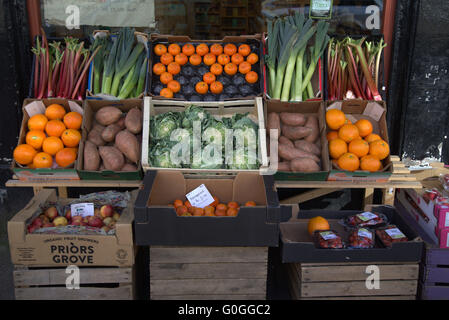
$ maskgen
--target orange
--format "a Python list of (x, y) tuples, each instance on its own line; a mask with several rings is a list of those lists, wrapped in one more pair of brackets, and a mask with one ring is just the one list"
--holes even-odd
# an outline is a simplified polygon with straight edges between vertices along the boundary
[(74, 150), (73, 148), (64, 148), (55, 155), (55, 161), (58, 165), (59, 166), (63, 168), (67, 167), (74, 163), (76, 161), (77, 155)]
[(359, 158), (354, 154), (350, 153), (345, 153), (345, 154), (341, 156), (338, 160), (338, 165), (341, 169), (353, 172), (357, 170), (359, 168), (360, 164)]
[(370, 149), (369, 150), (369, 154), (379, 159), (380, 160), (387, 158), (390, 153), (390, 149), (388, 144), (383, 140), (378, 140), (371, 142), (369, 145)]
[(183, 65), (185, 65), (188, 61), (188, 57), (183, 53), (181, 53), (175, 56), (175, 62), (182, 66)]
[(249, 55), (251, 53), (251, 49), (249, 45), (245, 44), (241, 44), (243, 45), (240, 45), (238, 49), (238, 53), (245, 57)]
[(225, 73), (231, 76), (236, 74), (238, 70), (238, 68), (235, 64), (231, 63), (229, 63), (225, 65), (224, 70)]
[(160, 62), (165, 65), (167, 65), (174, 61), (174, 57), (170, 54), (168, 53), (164, 53), (160, 58)]
[(165, 85), (169, 83), (169, 82), (173, 80), (173, 76), (172, 74), (168, 72), (165, 72), (160, 75), (160, 79), (161, 83), (165, 84)]
[(165, 45), (161, 44), (156, 44), (154, 48), (154, 53), (159, 56), (161, 56), (166, 53), (167, 53), (167, 49)]
[(236, 64), (237, 65), (238, 65), (243, 62), (244, 62), (244, 56), (239, 53), (235, 53), (237, 54), (232, 55), (231, 59), (232, 63)]
[(182, 200), (178, 200), (180, 199), (174, 201), (174, 207), (176, 208), (182, 206), (183, 206), (183, 204)]
[(186, 55), (186, 56), (190, 56), (194, 54), (195, 52), (195, 48), (192, 44), (186, 43), (188, 44), (183, 45), (182, 49), (182, 53)]
[(82, 124), (83, 116), (77, 112), (70, 112), (66, 114), (63, 119), (63, 122), (67, 129), (73, 129), (78, 130), (80, 129)]
[(41, 152), (36, 155), (33, 160), (33, 165), (36, 169), (45, 168), (51, 168), (53, 164), (53, 160), (52, 156), (44, 152)]
[(370, 146), (369, 148), (369, 143), (365, 141), (362, 139), (356, 139), (352, 141), (351, 141), (349, 145), (348, 150), (349, 152), (354, 154), (360, 158), (366, 156), (369, 152)]
[(215, 208), (212, 206), (208, 206), (204, 208), (205, 214), (205, 216), (215, 216), (214, 211), (215, 213)]
[(196, 48), (196, 53), (201, 56), (205, 56), (208, 52), (209, 54), (209, 48), (206, 43), (203, 43), (199, 44)]
[(188, 200), (184, 202), (184, 206), (186, 206), (188, 208), (192, 208), (192, 204), (191, 206), (190, 200), (189, 202)]
[(227, 205), (223, 204), (218, 204), (216, 208), (216, 210), (222, 210), (226, 212), (228, 208), (227, 209)]
[(60, 137), (62, 134), (66, 129), (66, 127), (62, 121), (58, 120), (50, 120), (47, 124), (45, 128), (45, 132), (46, 132), (48, 136), (55, 137)]
[(56, 104), (52, 104), (46, 108), (45, 115), (49, 120), (55, 120), (60, 119), (61, 121), (66, 113), (66, 111), (63, 106)]
[(362, 138), (368, 136), (373, 132), (373, 128), (372, 124), (369, 120), (363, 119), (360, 120), (355, 123), (355, 124), (359, 130), (360, 135)]
[(315, 231), (325, 231), (330, 229), (330, 226), (328, 221), (324, 218), (320, 216), (316, 216), (318, 217), (311, 218), (308, 223), (308, 231), (310, 235), (313, 235)]
[(216, 56), (213, 54), (209, 53), (205, 55), (204, 55), (203, 59), (204, 65), (205, 63), (208, 67), (209, 66), (215, 63), (216, 61)]
[(215, 75), (221, 75), (223, 71), (223, 66), (221, 64), (215, 63), (210, 67), (210, 72), (214, 74)]
[(339, 130), (339, 138), (343, 140), (348, 143), (357, 138), (360, 137), (358, 129), (355, 125), (349, 124), (345, 124), (347, 125), (343, 125)]
[(27, 144), (21, 144), (14, 149), (13, 156), (14, 160), (18, 163), (22, 165), (28, 165), (32, 163), (34, 158), (37, 153), (37, 151), (31, 146)]
[(381, 161), (375, 157), (370, 155), (368, 155), (363, 157), (362, 158), (360, 164), (360, 169), (364, 171), (375, 172), (379, 171), (382, 167)]
[(181, 71), (181, 67), (178, 63), (174, 62), (172, 62), (168, 64), (167, 68), (167, 72), (173, 75), (177, 75)]
[(229, 216), (237, 216), (238, 212), (238, 209), (236, 208), (230, 207), (232, 208), (228, 208), (227, 212), (226, 210), (226, 215)]
[(329, 142), (329, 153), (332, 159), (338, 159), (344, 154), (348, 152), (348, 148), (346, 142), (339, 138), (338, 138)]
[(329, 131), (327, 135), (327, 140), (330, 141), (340, 138), (338, 136), (338, 131)]
[(245, 206), (256, 206), (256, 203), (253, 201), (249, 201), (245, 203)]
[(326, 122), (329, 128), (333, 130), (339, 130), (345, 123), (346, 118), (344, 113), (340, 110), (334, 109), (332, 109), (326, 112)]
[(166, 66), (164, 64), (160, 63), (156, 63), (155, 65), (154, 63), (153, 69), (153, 73), (156, 75), (161, 75), (162, 73), (166, 72)]
[(216, 76), (210, 72), (208, 72), (203, 75), (203, 81), (207, 83), (207, 84), (211, 84), (212, 83), (216, 80)]
[(201, 56), (197, 54), (194, 54), (190, 56), (189, 60), (190, 64), (195, 65), (193, 66), (200, 65), (202, 61), (202, 57)]
[(249, 83), (253, 84), (257, 82), (258, 80), (258, 74), (256, 72), (252, 71), (248, 72), (245, 76), (245, 80)]
[(229, 43), (224, 46), (224, 53), (229, 56), (231, 56), (237, 52), (237, 48), (234, 44), (230, 43)]
[(213, 44), (210, 48), (210, 52), (216, 56), (217, 56), (221, 55), (223, 51), (223, 47), (219, 44)]
[(174, 94), (173, 96), (173, 91), (172, 91), (168, 88), (163, 88), (160, 92), (160, 96), (167, 98), (173, 98)]
[(174, 93), (176, 93), (180, 91), (181, 90), (181, 86), (179, 82), (175, 80), (170, 81), (167, 85), (167, 88), (171, 90)]
[(205, 213), (203, 208), (194, 208), (193, 215), (194, 216), (204, 216)]
[(215, 94), (220, 94), (223, 90), (223, 86), (221, 82), (217, 81), (216, 81), (210, 84), (210, 91)]
[(176, 212), (178, 216), (183, 216), (187, 214), (188, 212), (188, 208), (186, 206), (182, 205), (177, 207), (176, 208)]
[(35, 149), (37, 150), (41, 148), (42, 146), (43, 141), (46, 137), (45, 133), (43, 131), (33, 130), (31, 131), (29, 131), (26, 136), (26, 144), (30, 145), (31, 146)]
[(179, 45), (174, 43), (168, 46), (168, 51), (171, 55), (175, 56), (179, 54), (181, 51), (181, 49)]
[(251, 53), (251, 54), (247, 56), (246, 61), (253, 65), (256, 64), (259, 60), (259, 58), (257, 54), (255, 53)]
[(213, 195), (214, 202), (209, 205), (214, 207), (214, 208), (219, 204), (219, 200), (218, 197), (214, 196)]
[(219, 209), (218, 208), (215, 212), (215, 216), (227, 216), (227, 210)]
[(367, 136), (366, 135), (365, 140), (369, 143), (373, 142), (377, 140), (382, 140), (382, 139), (379, 135), (375, 134), (371, 134)]
[(81, 135), (79, 131), (74, 129), (66, 129), (61, 136), (61, 139), (66, 147), (71, 148), (77, 147), (78, 146), (81, 139)]
[(230, 57), (228, 55), (224, 54), (220, 54), (217, 58), (217, 62), (222, 65), (224, 66), (229, 63), (230, 63)]
[(28, 121), (28, 129), (31, 130), (39, 130), (44, 131), (46, 125), (48, 121), (48, 119), (45, 115), (41, 114), (39, 114), (32, 116)]
[(237, 202), (233, 201), (232, 201), (230, 202), (229, 202), (227, 206), (229, 207), (227, 208), (235, 208), (235, 209), (239, 208), (239, 206)]
[(198, 82), (195, 87), (196, 92), (200, 94), (206, 94), (208, 91), (208, 87), (207, 83), (203, 82)]
[(44, 152), (49, 154), (52, 156), (56, 155), (56, 153), (63, 149), (64, 149), (64, 145), (60, 138), (56, 137), (47, 137), (43, 142), (42, 148)]
[(246, 74), (251, 71), (251, 67), (252, 68), (250, 63), (245, 61), (241, 63), (240, 63), (238, 67), (240, 73), (245, 74)]

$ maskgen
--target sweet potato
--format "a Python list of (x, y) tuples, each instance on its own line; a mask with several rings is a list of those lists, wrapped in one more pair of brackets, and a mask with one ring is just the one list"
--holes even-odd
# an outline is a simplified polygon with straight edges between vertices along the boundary
[(121, 117), (116, 123), (119, 127), (120, 125), (121, 130), (125, 129), (125, 117)]
[(298, 158), (291, 161), (290, 165), (292, 172), (316, 172), (320, 171), (320, 167), (316, 162), (309, 158)]
[(281, 113), (280, 114), (280, 118), (282, 123), (289, 126), (304, 126), (306, 122), (306, 118), (304, 115), (297, 113), (293, 113), (283, 112)]
[(312, 129), (310, 128), (298, 126), (299, 127), (295, 127), (284, 125), (282, 127), (282, 135), (289, 139), (294, 141), (297, 140), (307, 137), (312, 131)]
[(94, 126), (92, 130), (90, 131), (88, 135), (87, 140), (91, 142), (97, 146), (104, 146), (106, 143), (106, 141), (104, 141), (101, 134), (104, 130), (105, 128), (99, 125), (98, 126)]
[(283, 172), (287, 172), (291, 171), (290, 164), (290, 162), (286, 161), (288, 162), (282, 162), (278, 163), (278, 171)]
[(137, 167), (135, 165), (127, 163), (127, 164), (124, 165), (121, 171), (124, 172), (133, 172), (137, 171)]
[(122, 130), (122, 129), (118, 123), (119, 122), (115, 123), (114, 123), (106, 127), (103, 131), (101, 135), (102, 139), (107, 142), (111, 142), (114, 141), (116, 134)]
[(104, 166), (106, 170), (116, 171), (120, 171), (123, 167), (125, 164), (125, 160), (123, 154), (117, 148), (113, 147), (106, 146), (103, 146), (99, 147), (99, 153), (101, 158), (102, 158)]
[(282, 135), (279, 139), (279, 144), (284, 144), (293, 148), (295, 147), (292, 141), (289, 139), (283, 136)]
[(296, 148), (313, 154), (317, 156), (319, 156), (321, 155), (321, 151), (317, 146), (317, 145), (312, 143), (305, 140), (296, 140), (294, 144)]
[(131, 161), (136, 164), (140, 158), (140, 145), (135, 135), (126, 130), (121, 131), (116, 135), (115, 140), (116, 147)]
[(137, 108), (132, 108), (127, 114), (125, 120), (125, 125), (128, 131), (134, 134), (139, 134), (142, 130), (143, 122), (143, 118), (141, 110)]
[(312, 154), (301, 150), (296, 148), (292, 148), (288, 146), (281, 144), (280, 144), (278, 148), (279, 152), (279, 156), (283, 159), (289, 161), (291, 161), (297, 158), (309, 158), (317, 162), (319, 162), (319, 158)]
[(315, 143), (318, 138), (319, 138), (320, 134), (319, 126), (317, 117), (315, 116), (309, 116), (305, 125), (306, 128), (310, 128), (312, 130), (310, 134), (306, 137), (305, 138), (306, 141), (313, 143)]
[(111, 106), (107, 106), (100, 109), (96, 112), (95, 118), (98, 123), (102, 125), (107, 126), (114, 123), (118, 121), (122, 115), (122, 111), (119, 109), (115, 107)]
[(89, 141), (86, 141), (84, 147), (84, 156), (83, 154), (84, 160), (83, 169), (89, 171), (97, 171), (100, 165), (100, 156), (98, 152), (97, 146), (93, 143)]
[(267, 133), (270, 134), (270, 130), (278, 130), (278, 136), (280, 136), (281, 132), (281, 126), (280, 119), (278, 114), (273, 112), (273, 113), (268, 114), (267, 125)]

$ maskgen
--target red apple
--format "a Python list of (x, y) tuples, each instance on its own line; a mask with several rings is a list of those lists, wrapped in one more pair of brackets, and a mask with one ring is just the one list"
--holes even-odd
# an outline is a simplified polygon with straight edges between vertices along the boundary
[(28, 229), (28, 233), (33, 233), (36, 229), (40, 229), (38, 227), (30, 225), (27, 229)]
[(55, 227), (54, 223), (52, 223), (48, 222), (50, 223), (45, 223), (42, 227), (44, 228)]
[(52, 207), (48, 208), (45, 212), (45, 214), (50, 220), (51, 221), (57, 217), (58, 216), (58, 212), (56, 208), (55, 207)]
[(81, 223), (82, 222), (84, 218), (81, 216), (74, 216), (71, 220), (72, 224), (73, 222), (77, 222)]
[(69, 209), (65, 214), (66, 219), (68, 220), (72, 219), (71, 210)]
[(113, 216), (114, 210), (112, 206), (110, 205), (105, 205), (101, 207), (100, 212), (102, 218), (111, 217)]
[(89, 216), (88, 221), (88, 225), (92, 227), (101, 228), (103, 226), (103, 222), (100, 218), (93, 216)]
[(32, 223), (32, 226), (38, 228), (42, 227), (43, 223), (44, 224), (42, 220), (40, 218), (36, 218)]

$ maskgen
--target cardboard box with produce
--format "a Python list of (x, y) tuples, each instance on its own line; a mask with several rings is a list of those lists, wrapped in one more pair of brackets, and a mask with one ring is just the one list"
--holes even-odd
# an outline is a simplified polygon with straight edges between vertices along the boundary
[(324, 116), (324, 106), (322, 102), (307, 102), (289, 103), (273, 100), (267, 101), (266, 117), (267, 119), (267, 134), (270, 135), (270, 130), (277, 130), (278, 141), (273, 140), (273, 148), (278, 147), (277, 154), (279, 159), (273, 158), (277, 155), (271, 149), (271, 135), (268, 146), (270, 153), (270, 168), (273, 163), (278, 162), (278, 169), (275, 175), (275, 180), (306, 181), (326, 181), (330, 169), (330, 165), (326, 135), (326, 130)]
[(135, 223), (136, 241), (137, 245), (200, 246), (277, 246), (279, 238), (280, 207), (277, 194), (274, 190), (274, 181), (272, 176), (263, 176), (256, 173), (242, 172), (234, 176), (206, 178), (184, 176), (182, 172), (168, 171), (148, 171), (145, 176), (144, 183), (144, 189), (140, 191), (135, 204)]
[(140, 159), (141, 155), (142, 127), (143, 123), (142, 116), (142, 105), (143, 101), (139, 99), (130, 99), (121, 101), (93, 100), (86, 100), (84, 103), (84, 111), (85, 115), (83, 123), (83, 134), (80, 146), (79, 160), (77, 164), (77, 168), (80, 178), (84, 180), (141, 180), (142, 176)]
[(80, 180), (75, 166), (79, 159), (79, 145), (81, 138), (81, 127), (83, 119), (83, 111), (80, 101), (61, 99), (25, 99), (23, 105), (23, 117), (19, 136), (18, 145), (14, 150), (11, 168), (18, 179), (29, 181), (68, 180)]
[(149, 94), (156, 99), (171, 99), (193, 101), (221, 101), (249, 99), (253, 99), (257, 96), (262, 96), (264, 92), (264, 62), (262, 38), (260, 34), (244, 36), (227, 36), (220, 40), (193, 40), (187, 36), (180, 36), (152, 34), (150, 38), (150, 58), (152, 65), (149, 71)]
[(55, 190), (45, 189), (39, 193), (19, 212), (8, 222), (8, 235), (12, 262), (17, 265), (42, 266), (66, 266), (70, 265), (87, 266), (132, 266), (134, 262), (134, 250), (132, 230), (133, 212), (133, 204), (138, 191), (123, 193), (111, 191), (92, 194), (82, 196), (78, 199), (58, 199)]
[(206, 172), (227, 173), (246, 171), (257, 172), (268, 165), (266, 150), (265, 129), (262, 97), (251, 100), (242, 100), (222, 102), (201, 102), (197, 103), (165, 100), (156, 100), (148, 96), (144, 100), (144, 116), (142, 154), (142, 165), (145, 172), (149, 170), (172, 170), (190, 173), (202, 173)]
[(90, 66), (88, 86), (86, 98), (96, 100), (119, 100), (137, 98), (142, 98), (146, 93), (149, 61), (148, 36), (143, 33), (137, 32), (132, 28), (122, 28), (117, 34), (111, 35), (109, 31), (105, 30), (95, 31), (93, 35), (94, 40), (91, 51), (99, 50), (98, 51)]
[(386, 122), (386, 110), (385, 103), (381, 101), (347, 100), (343, 101), (326, 102), (326, 112), (327, 136), (331, 161), (331, 170), (327, 181), (369, 181), (384, 182), (388, 181), (393, 172), (393, 168), (390, 156), (388, 133)]

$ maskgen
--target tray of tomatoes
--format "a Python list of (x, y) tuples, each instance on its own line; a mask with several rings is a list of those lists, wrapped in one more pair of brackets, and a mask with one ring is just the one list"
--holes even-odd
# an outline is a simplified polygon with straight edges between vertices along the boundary
[(152, 96), (167, 99), (176, 99), (188, 101), (224, 101), (238, 99), (251, 99), (264, 93), (264, 82), (262, 52), (262, 42), (254, 38), (246, 39), (241, 38), (242, 42), (216, 42), (206, 41), (172, 42), (167, 39), (159, 38), (150, 42), (151, 57), (152, 65), (150, 69), (149, 91)]

